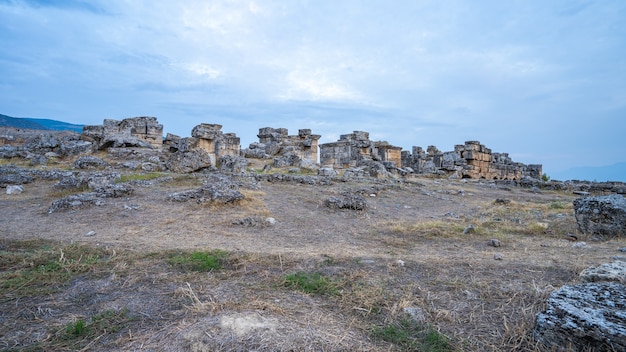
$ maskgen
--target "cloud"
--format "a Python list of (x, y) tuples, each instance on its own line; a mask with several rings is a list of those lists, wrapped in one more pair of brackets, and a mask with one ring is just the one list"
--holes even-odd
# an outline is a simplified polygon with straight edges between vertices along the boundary
[[(491, 1), (472, 3), (453, 0), (392, 2), (351, 0), (341, 1), (190, 0), (182, 1), (74, 0), (64, 1), (0, 1), (0, 39), (5, 50), (0, 54), (0, 105), (8, 115), (64, 119), (76, 123), (100, 123), (102, 118), (122, 118), (134, 115), (156, 115), (166, 128), (184, 135), (200, 122), (220, 123), (241, 135), (244, 145), (254, 139), (259, 127), (313, 128), (326, 141), (359, 129), (403, 147), (434, 144), (444, 151), (467, 139), (477, 139), (498, 151), (515, 153), (526, 162), (541, 162), (544, 157), (555, 166), (605, 158), (607, 164), (626, 153), (618, 133), (626, 128), (621, 120), (626, 102), (626, 3), (616, 0), (596, 2)], [(562, 150), (564, 157), (550, 158), (552, 149)]]

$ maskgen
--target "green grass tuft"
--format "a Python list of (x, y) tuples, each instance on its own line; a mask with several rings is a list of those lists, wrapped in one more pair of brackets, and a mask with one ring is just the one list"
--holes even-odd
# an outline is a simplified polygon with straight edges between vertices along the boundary
[(220, 250), (213, 250), (208, 252), (198, 251), (187, 253), (179, 254), (169, 258), (169, 264), (180, 267), (186, 271), (197, 271), (204, 272), (218, 270), (222, 269), (228, 256), (227, 252)]
[(398, 321), (383, 327), (374, 327), (371, 332), (372, 337), (379, 339), (395, 344), (403, 350), (412, 351), (423, 351), (434, 352), (453, 351), (454, 349), (451, 344), (448, 337), (440, 333), (431, 326), (425, 326), (416, 322), (406, 319), (402, 319)]
[(286, 275), (285, 282), (285, 286), (297, 289), (310, 294), (325, 294), (332, 295), (337, 294), (338, 291), (336, 286), (329, 277), (317, 272), (312, 273), (301, 272)]

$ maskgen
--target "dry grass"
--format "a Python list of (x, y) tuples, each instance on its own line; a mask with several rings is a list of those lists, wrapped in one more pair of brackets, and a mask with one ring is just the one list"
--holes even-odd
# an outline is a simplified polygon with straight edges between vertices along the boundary
[[(428, 336), (445, 342), (443, 350), (476, 351), (546, 351), (532, 340), (531, 333), (536, 313), (543, 310), (547, 296), (560, 286), (578, 282), (578, 273), (584, 268), (606, 262), (615, 249), (626, 245), (625, 239), (591, 243), (585, 248), (574, 248), (562, 235), (576, 231), (570, 194), (556, 193), (531, 194), (522, 190), (501, 190), (477, 184), (452, 183), (435, 179), (420, 180), (424, 184), (386, 185), (373, 182), (328, 186), (262, 184), (260, 189), (240, 189), (246, 198), (234, 205), (180, 204), (166, 201), (168, 193), (202, 185), (202, 176), (173, 174), (172, 181), (137, 188), (132, 198), (109, 200), (106, 206), (50, 215), (40, 210), (48, 207), (50, 184), (37, 182), (16, 198), (0, 195), (2, 210), (7, 219), (23, 219), (19, 227), (8, 221), (2, 222), (0, 249), (1, 276), (38, 284), (3, 286), (0, 308), (0, 349), (79, 350), (299, 350), (400, 351), (420, 346)], [(358, 212), (323, 208), (323, 199), (344, 190), (377, 187), (377, 196), (368, 198), (368, 210)], [(188, 270), (172, 261), (172, 257), (217, 250), (225, 253), (221, 267), (203, 272)], [(332, 283), (331, 294), (306, 293), (297, 286), (285, 285), (287, 276), (297, 273), (318, 273)], [(68, 325), (84, 321), (87, 326), (104, 314), (115, 329), (104, 331), (94, 328), (95, 335), (76, 335), (71, 344), (62, 339)], [(233, 226), (232, 221), (246, 217), (277, 218), (275, 226)], [(422, 322), (405, 330), (406, 309), (422, 313)], [(405, 331), (414, 331), (420, 340), (402, 339)], [(492, 237), (501, 241), (501, 248), (488, 245)], [(495, 198), (511, 198), (508, 204), (495, 203)], [(474, 225), (474, 233), (462, 233), (469, 224)], [(82, 236), (93, 228), (98, 234), (92, 237)], [(126, 204), (137, 205), (136, 210), (125, 209)], [(22, 241), (21, 238), (50, 238)], [(493, 259), (498, 252), (503, 260)]]

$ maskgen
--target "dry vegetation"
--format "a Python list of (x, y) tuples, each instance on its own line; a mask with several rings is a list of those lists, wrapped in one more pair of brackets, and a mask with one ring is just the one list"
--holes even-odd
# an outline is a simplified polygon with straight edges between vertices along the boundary
[[(52, 190), (52, 182), (40, 181), (27, 185), (22, 195), (0, 195), (0, 350), (161, 350), (354, 351), (544, 351), (532, 339), (531, 332), (535, 316), (551, 292), (562, 285), (577, 283), (580, 270), (609, 261), (625, 241), (593, 242), (586, 238), (587, 246), (577, 249), (564, 235), (577, 232), (572, 206), (573, 196), (567, 193), (504, 188), (477, 181), (464, 182), (422, 178), (400, 183), (366, 181), (320, 186), (240, 180), (245, 199), (232, 206), (167, 202), (167, 194), (202, 185), (203, 175), (152, 175), (152, 185), (138, 185), (132, 198), (108, 199), (104, 206), (47, 214), (46, 209), (60, 194)], [(346, 190), (363, 192), (369, 205), (366, 211), (331, 210), (323, 206), (324, 199)], [(274, 226), (243, 226), (233, 224), (245, 217), (277, 219)], [(490, 239), (500, 240), (501, 247), (489, 246)], [(474, 225), (473, 233), (463, 234), (468, 225)], [(142, 176), (124, 176), (132, 182)]]

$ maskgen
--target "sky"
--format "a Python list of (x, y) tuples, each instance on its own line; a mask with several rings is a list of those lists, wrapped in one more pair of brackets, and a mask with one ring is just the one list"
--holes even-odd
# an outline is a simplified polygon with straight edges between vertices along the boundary
[(329, 143), (352, 131), (368, 131), (372, 140), (383, 140), (409, 151), (412, 146), (435, 146), (446, 152), (469, 140), (477, 140), (496, 152), (506, 152), (517, 162), (542, 165), (547, 175), (583, 166), (600, 167), (626, 161), (626, 0), (479, 0), (394, 0), (220, 0), (148, 0), (0, 0), (0, 113), (16, 117), (48, 118), (77, 124), (100, 125), (105, 118), (120, 119), (137, 116), (156, 116), (166, 131), (186, 138), (199, 123), (217, 123), (241, 137), (242, 149), (257, 141), (259, 127), (288, 128), (291, 135), (306, 127), (323, 136), (319, 143)]

